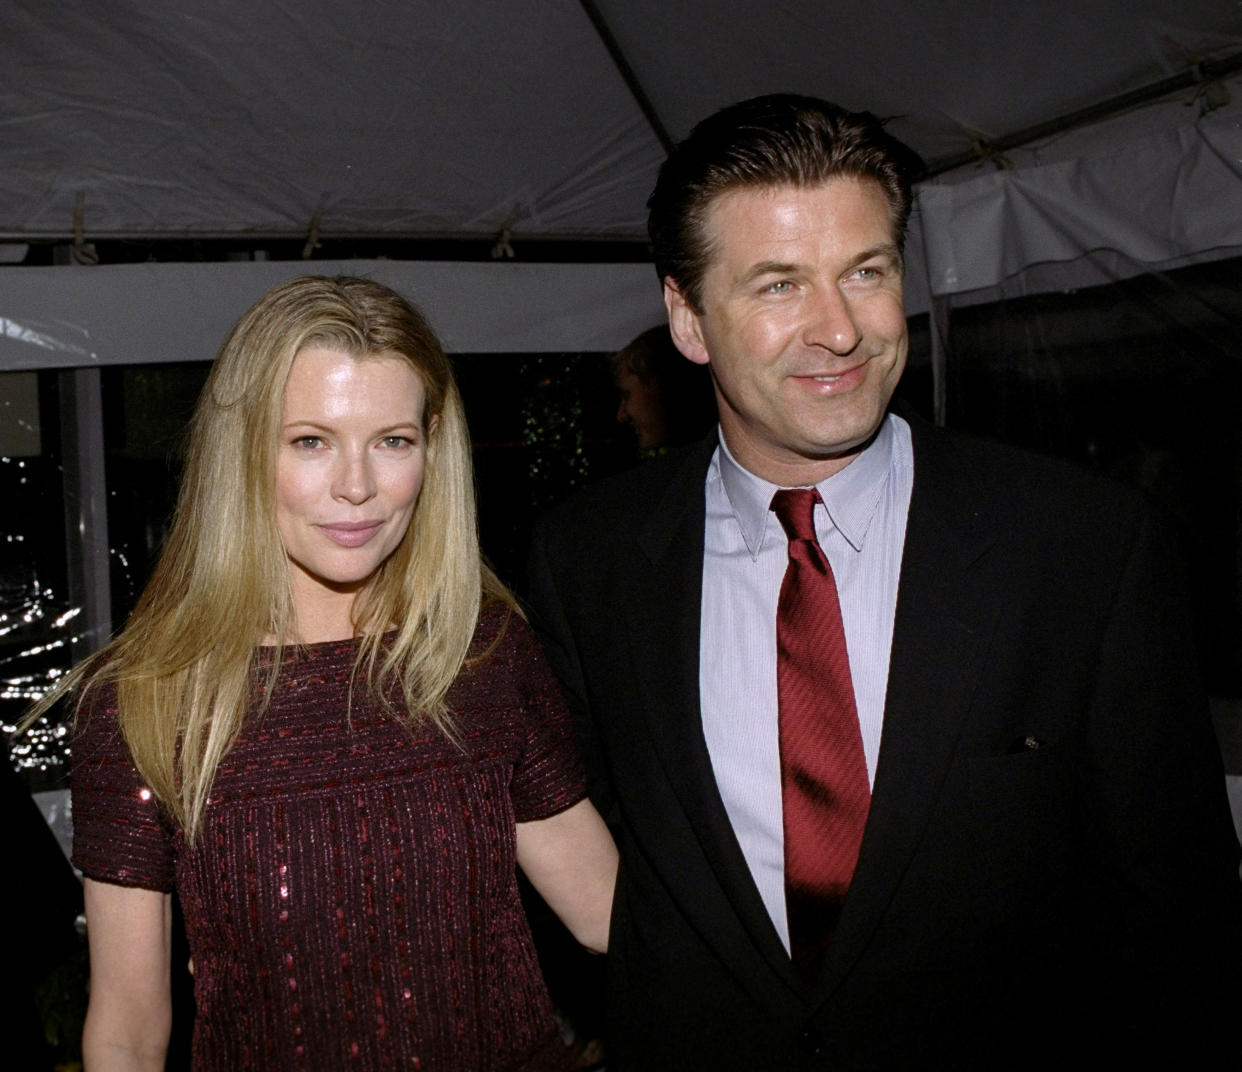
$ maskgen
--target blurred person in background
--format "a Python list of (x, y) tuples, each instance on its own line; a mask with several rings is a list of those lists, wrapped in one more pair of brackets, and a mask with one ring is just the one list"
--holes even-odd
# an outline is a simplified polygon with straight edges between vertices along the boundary
[(687, 362), (673, 343), (665, 323), (642, 332), (612, 357), (614, 379), (620, 396), (616, 420), (632, 428), (640, 451), (648, 453), (664, 448), (678, 446), (700, 439), (716, 426), (716, 409), (710, 376), (706, 368)]

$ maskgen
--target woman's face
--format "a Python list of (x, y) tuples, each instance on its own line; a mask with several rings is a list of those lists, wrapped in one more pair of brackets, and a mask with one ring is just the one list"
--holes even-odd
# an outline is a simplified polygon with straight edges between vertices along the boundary
[(294, 359), (285, 391), (275, 478), (276, 521), (289, 562), (295, 611), (301, 640), (340, 638), (316, 633), (353, 633), (349, 615), (354, 597), (398, 546), (411, 520), (423, 479), (425, 455), (424, 415), (425, 397), (422, 380), (407, 362), (395, 355), (354, 356), (334, 348), (314, 345), (302, 349)]

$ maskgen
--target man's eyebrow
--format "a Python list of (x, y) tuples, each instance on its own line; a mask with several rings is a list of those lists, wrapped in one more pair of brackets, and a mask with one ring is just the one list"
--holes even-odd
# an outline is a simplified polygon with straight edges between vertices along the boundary
[(786, 262), (762, 261), (753, 265), (741, 276), (737, 279), (735, 285), (739, 287), (743, 287), (757, 279), (763, 276), (774, 274), (781, 275), (797, 274), (800, 270), (798, 265)]
[(851, 267), (855, 267), (860, 264), (877, 257), (887, 257), (900, 266), (902, 259), (900, 251), (895, 243), (883, 243), (861, 253), (851, 262)]

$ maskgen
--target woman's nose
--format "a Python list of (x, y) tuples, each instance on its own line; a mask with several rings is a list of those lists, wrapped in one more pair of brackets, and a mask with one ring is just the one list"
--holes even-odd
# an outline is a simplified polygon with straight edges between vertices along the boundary
[(351, 453), (341, 458), (334, 476), (332, 492), (335, 497), (354, 504), (365, 502), (375, 494), (374, 476), (369, 461), (364, 453)]

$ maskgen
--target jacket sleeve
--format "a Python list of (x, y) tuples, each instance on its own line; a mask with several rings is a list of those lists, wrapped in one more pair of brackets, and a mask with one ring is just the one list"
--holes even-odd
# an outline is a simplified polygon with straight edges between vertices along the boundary
[(601, 741), (587, 696), (587, 688), (570, 619), (571, 594), (564, 592), (565, 579), (564, 570), (558, 573), (553, 564), (564, 561), (569, 550), (558, 546), (556, 515), (545, 514), (535, 522), (527, 570), (530, 621), (541, 641), (549, 663), (562, 686), (574, 720), (578, 743), (587, 774), (589, 795), (602, 816), (611, 823), (616, 801)]
[(1083, 727), (1085, 761), (1078, 767), (1084, 871), (1094, 879), (1085, 892), (1093, 901), (1101, 950), (1111, 959), (1118, 988), (1147, 1007), (1127, 1010), (1139, 1034), (1176, 1035), (1189, 1049), (1180, 1056), (1191, 1064), (1197, 1046), (1206, 1058), (1228, 1043), (1242, 1000), (1242, 887), (1239, 883), (1239, 849), (1227, 804), (1220, 753), (1211, 726), (1177, 549), (1168, 532), (1148, 515), (1137, 525), (1100, 643), (1094, 692)]

